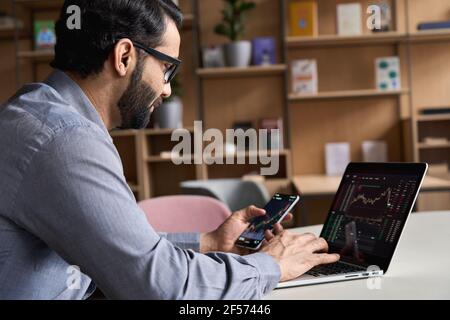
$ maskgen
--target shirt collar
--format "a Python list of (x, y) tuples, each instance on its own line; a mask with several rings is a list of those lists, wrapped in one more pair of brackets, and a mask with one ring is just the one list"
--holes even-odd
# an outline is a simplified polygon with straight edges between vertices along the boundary
[(56, 90), (67, 103), (71, 106), (81, 115), (92, 122), (98, 125), (109, 137), (109, 133), (102, 120), (99, 114), (93, 105), (84, 92), (75, 81), (70, 78), (67, 74), (59, 70), (56, 70), (50, 74), (50, 76), (43, 82)]

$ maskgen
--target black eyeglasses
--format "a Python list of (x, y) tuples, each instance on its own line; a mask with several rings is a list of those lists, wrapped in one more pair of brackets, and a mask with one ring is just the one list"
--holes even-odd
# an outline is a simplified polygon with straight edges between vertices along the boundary
[(163, 61), (170, 63), (170, 66), (164, 75), (164, 79), (166, 84), (171, 82), (177, 73), (182, 61), (180, 60), (167, 55), (159, 51), (149, 47), (147, 47), (137, 42), (133, 41), (133, 45), (138, 48), (143, 50), (147, 53), (160, 60)]

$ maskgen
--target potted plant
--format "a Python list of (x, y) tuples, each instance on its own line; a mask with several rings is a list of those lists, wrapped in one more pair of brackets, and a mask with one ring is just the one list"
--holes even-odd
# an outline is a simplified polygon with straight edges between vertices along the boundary
[(183, 127), (183, 106), (181, 98), (182, 96), (182, 92), (181, 85), (178, 79), (177, 75), (171, 82), (172, 93), (170, 97), (164, 100), (163, 104), (155, 110), (154, 115), (154, 123), (155, 128), (168, 129), (178, 129)]
[(250, 41), (244, 41), (240, 40), (243, 36), (245, 32), (245, 21), (247, 12), (255, 8), (255, 3), (244, 0), (225, 0), (225, 6), (222, 11), (223, 21), (215, 27), (214, 33), (227, 37), (231, 42), (224, 46), (226, 59), (228, 66), (235, 67), (248, 67), (250, 63), (251, 59), (252, 45)]

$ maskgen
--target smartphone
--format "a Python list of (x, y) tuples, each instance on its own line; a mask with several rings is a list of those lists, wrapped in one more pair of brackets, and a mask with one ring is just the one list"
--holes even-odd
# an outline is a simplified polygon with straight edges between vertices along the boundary
[(275, 194), (268, 204), (264, 208), (266, 211), (266, 215), (261, 217), (257, 217), (252, 220), (250, 225), (240, 236), (236, 242), (237, 246), (253, 250), (258, 250), (261, 246), (265, 238), (264, 234), (266, 230), (272, 230), (274, 225), (282, 221), (287, 214), (291, 211), (300, 199), (299, 195), (291, 195)]

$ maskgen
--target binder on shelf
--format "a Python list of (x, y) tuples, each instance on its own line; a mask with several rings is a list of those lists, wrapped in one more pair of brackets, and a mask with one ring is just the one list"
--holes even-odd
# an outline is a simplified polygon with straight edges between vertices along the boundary
[(292, 89), (294, 93), (305, 94), (317, 94), (318, 90), (318, 80), (317, 61), (313, 59), (303, 59), (301, 60), (296, 60), (292, 61), (291, 69), (292, 77)]
[(310, 37), (318, 35), (318, 16), (317, 1), (296, 1), (289, 4), (289, 10), (290, 36), (297, 37)]
[(420, 23), (417, 28), (422, 31), (425, 30), (447, 29), (450, 29), (450, 21), (440, 21), (438, 22), (428, 22)]
[(375, 63), (376, 73), (376, 82), (378, 90), (400, 90), (401, 88), (400, 65), (400, 61), (399, 57), (383, 57), (376, 59)]
[(362, 8), (361, 3), (347, 3), (337, 5), (337, 27), (338, 35), (343, 36), (362, 35)]

